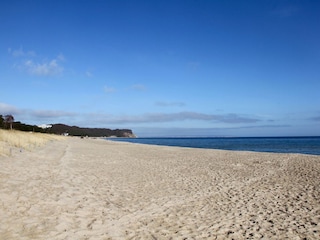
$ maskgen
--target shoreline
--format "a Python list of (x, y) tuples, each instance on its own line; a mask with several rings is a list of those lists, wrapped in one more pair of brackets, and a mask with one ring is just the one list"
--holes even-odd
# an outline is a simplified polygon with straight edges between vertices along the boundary
[(0, 157), (0, 235), (1, 239), (168, 239), (254, 239), (258, 238), (275, 239), (320, 239), (320, 156), (314, 155), (234, 151), (137, 144), (101, 139), (81, 139), (72, 137), (62, 141), (51, 142), (30, 152), (26, 151), (16, 153), (9, 157)]
[[(112, 139), (105, 138), (103, 139), (118, 142), (124, 142), (142, 144), (157, 146), (167, 146), (189, 148), (233, 151), (243, 151), (267, 153), (299, 154), (303, 154), (320, 156), (320, 137), (237, 137), (231, 138), (211, 137), (207, 137), (175, 138), (165, 137), (167, 138), (140, 138), (132, 139), (128, 138)], [(311, 139), (312, 142), (301, 142), (301, 138), (307, 140)], [(244, 141), (237, 141), (244, 139)], [(251, 141), (258, 139), (258, 141)]]

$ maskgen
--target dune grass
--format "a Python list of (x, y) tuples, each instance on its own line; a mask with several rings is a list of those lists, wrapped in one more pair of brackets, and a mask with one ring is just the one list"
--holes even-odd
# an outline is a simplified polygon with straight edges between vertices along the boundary
[(61, 136), (41, 133), (26, 132), (13, 130), (4, 130), (0, 129), (0, 155), (10, 155), (13, 148), (18, 148), (26, 150), (31, 150), (37, 147), (41, 146), (45, 144), (49, 141), (57, 140), (61, 140), (65, 138)]

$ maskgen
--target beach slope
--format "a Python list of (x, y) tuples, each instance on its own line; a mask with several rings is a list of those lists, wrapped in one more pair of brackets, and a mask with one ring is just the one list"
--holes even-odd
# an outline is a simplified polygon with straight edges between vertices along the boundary
[(52, 141), (31, 151), (19, 151), (9, 156), (0, 156), (0, 239), (163, 239), (320, 239), (320, 156), (291, 154), (256, 153), (143, 145), (108, 141), (100, 139), (69, 138), (64, 141)]

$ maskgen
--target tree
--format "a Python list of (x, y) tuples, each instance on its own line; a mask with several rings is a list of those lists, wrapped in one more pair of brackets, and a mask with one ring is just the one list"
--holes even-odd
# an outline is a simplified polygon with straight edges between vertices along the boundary
[(10, 124), (10, 128), (12, 131), (12, 125), (14, 121), (14, 117), (11, 115), (6, 115), (4, 121), (4, 122), (7, 124), (5, 125)]
[(0, 128), (1, 128), (5, 127), (3, 126), (4, 122), (3, 116), (1, 114), (0, 116)]

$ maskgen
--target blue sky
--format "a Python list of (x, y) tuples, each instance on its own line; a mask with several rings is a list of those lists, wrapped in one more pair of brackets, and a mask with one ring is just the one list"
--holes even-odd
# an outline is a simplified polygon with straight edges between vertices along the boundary
[(13, 114), (16, 120), (30, 124), (61, 123), (86, 127), (130, 128), (139, 136), (295, 136), (320, 135), (320, 1), (250, 0), (203, 1), (177, 0), (149, 1), (48, 0), (44, 1), (26, 0), (5, 0), (0, 2), (0, 114)]

